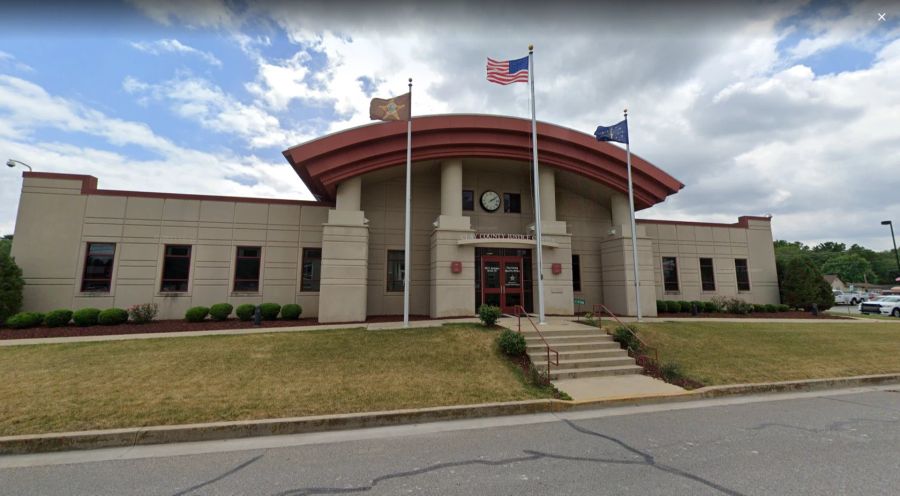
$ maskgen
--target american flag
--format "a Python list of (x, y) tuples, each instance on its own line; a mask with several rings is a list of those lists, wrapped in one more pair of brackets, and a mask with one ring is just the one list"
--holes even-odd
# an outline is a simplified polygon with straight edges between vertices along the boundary
[(528, 82), (528, 56), (522, 58), (513, 60), (499, 61), (489, 58), (487, 60), (487, 81), (495, 83), (505, 85), (516, 82)]

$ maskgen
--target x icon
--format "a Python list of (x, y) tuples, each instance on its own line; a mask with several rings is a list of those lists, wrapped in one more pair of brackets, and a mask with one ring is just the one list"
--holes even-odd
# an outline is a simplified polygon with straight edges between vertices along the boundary
[(881, 21), (885, 21), (886, 19), (885, 20), (886, 13), (878, 13), (878, 20)]

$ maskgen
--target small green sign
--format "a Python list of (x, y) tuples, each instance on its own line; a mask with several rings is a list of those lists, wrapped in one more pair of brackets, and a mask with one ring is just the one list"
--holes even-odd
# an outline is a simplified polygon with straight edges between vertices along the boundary
[(574, 303), (578, 305), (583, 305), (585, 304), (585, 300), (582, 298), (574, 298)]

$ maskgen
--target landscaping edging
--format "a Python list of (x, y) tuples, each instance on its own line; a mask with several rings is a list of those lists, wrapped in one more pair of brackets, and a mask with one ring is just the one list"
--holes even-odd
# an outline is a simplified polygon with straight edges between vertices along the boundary
[(811, 391), (891, 384), (900, 384), (900, 374), (875, 375), (768, 383), (710, 386), (687, 392), (661, 395), (634, 396), (596, 400), (572, 401), (553, 399), (442, 407), (276, 419), (254, 420), (61, 433), (0, 437), (0, 455), (6, 455), (147, 445), (181, 442), (192, 442), (307, 433), (499, 416), (559, 412), (563, 411), (688, 401), (753, 394)]

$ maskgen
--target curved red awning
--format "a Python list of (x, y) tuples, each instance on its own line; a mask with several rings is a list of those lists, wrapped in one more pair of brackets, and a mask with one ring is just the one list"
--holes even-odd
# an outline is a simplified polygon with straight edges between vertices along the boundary
[[(283, 154), (314, 195), (323, 200), (333, 200), (338, 182), (383, 168), (405, 164), (407, 139), (405, 122), (386, 122), (363, 126), (331, 134), (285, 150)], [(493, 158), (532, 162), (530, 120), (503, 116), (454, 114), (413, 117), (412, 158), (413, 162), (449, 158)], [(599, 142), (591, 135), (551, 124), (537, 122), (539, 162), (586, 177), (627, 194), (626, 154), (624, 150), (605, 142)], [(640, 209), (650, 207), (683, 188), (684, 184), (638, 156), (632, 155), (635, 208)]]

